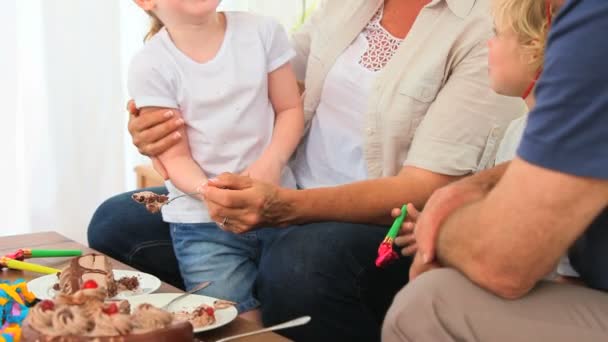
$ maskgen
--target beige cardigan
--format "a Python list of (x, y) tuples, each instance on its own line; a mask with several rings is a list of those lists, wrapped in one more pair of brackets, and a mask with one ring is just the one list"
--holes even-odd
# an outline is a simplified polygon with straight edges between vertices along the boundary
[[(410, 32), (392, 59), (378, 75), (365, 115), (364, 152), (370, 178), (396, 175), (405, 164), (448, 175), (463, 175), (492, 166), (498, 145), (508, 123), (525, 112), (522, 100), (498, 96), (489, 87), (486, 41), (491, 37), (490, 0), (434, 0), (422, 10)], [(305, 116), (308, 128), (319, 104), (325, 79), (334, 62), (363, 29), (382, 3), (382, 0), (324, 0), (320, 7), (292, 38), (297, 55), (293, 62), (299, 80), (304, 80), (306, 87), (304, 102)]]

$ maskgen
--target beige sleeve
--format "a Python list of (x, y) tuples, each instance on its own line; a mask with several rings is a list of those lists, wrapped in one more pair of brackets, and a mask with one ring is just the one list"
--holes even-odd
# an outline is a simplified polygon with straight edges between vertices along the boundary
[(296, 57), (291, 60), (298, 81), (304, 81), (306, 75), (306, 71), (310, 49), (312, 32), (318, 25), (325, 12), (326, 5), (329, 0), (320, 0), (318, 6), (302, 26), (299, 28), (292, 34), (291, 39), (292, 45), (296, 52)]
[(461, 176), (490, 167), (493, 163), (497, 148), (506, 127), (511, 120), (523, 114), (523, 103), (521, 99), (511, 98), (497, 95), (490, 87), (489, 83), (487, 61), (488, 56), (486, 43), (482, 42), (473, 47), (454, 69), (448, 80), (432, 103), (415, 133), (411, 147), (404, 165), (408, 165), (447, 175)]

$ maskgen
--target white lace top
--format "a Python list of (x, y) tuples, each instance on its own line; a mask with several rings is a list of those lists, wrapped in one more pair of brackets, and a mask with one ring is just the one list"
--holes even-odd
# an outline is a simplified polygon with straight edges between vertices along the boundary
[(368, 42), (368, 47), (358, 62), (367, 69), (375, 72), (382, 70), (391, 59), (399, 47), (403, 39), (392, 36), (381, 24), (381, 20), (383, 16), (383, 5), (369, 23), (362, 33)]
[(402, 40), (394, 37), (380, 25), (384, 8), (380, 8), (365, 28), (337, 60), (329, 72), (322, 91), (321, 100), (311, 124), (311, 128), (297, 152), (293, 167), (298, 185), (303, 188), (340, 185), (350, 183), (368, 178), (367, 166), (363, 154), (364, 123), (363, 118), (368, 106), (368, 99), (378, 72), (384, 68), (396, 52)]

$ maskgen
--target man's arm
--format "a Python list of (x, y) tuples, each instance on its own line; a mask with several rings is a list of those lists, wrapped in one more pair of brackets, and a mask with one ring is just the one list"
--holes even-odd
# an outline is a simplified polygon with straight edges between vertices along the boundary
[[(416, 224), (415, 236), (418, 247), (419, 259), (426, 263), (434, 261), (437, 236), (440, 226), (448, 216), (452, 214), (455, 210), (483, 198), (499, 181), (504, 174), (510, 162), (507, 162), (458, 181), (439, 189), (433, 193), (426, 205)], [(413, 275), (418, 273), (414, 270)]]
[(551, 271), (567, 249), (608, 204), (608, 181), (570, 175), (535, 166), (517, 158), (511, 164), (498, 184), (485, 197), (454, 212), (440, 228), (437, 244), (437, 256), (442, 265), (458, 269), (478, 285), (500, 296), (507, 298), (517, 298), (523, 296), (544, 276)]

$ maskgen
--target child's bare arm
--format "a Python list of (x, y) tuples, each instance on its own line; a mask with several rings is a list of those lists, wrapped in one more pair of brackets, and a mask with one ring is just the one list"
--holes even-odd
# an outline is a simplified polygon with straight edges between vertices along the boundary
[[(153, 161), (153, 165), (158, 172), (166, 178), (170, 179), (175, 186), (184, 193), (189, 193), (196, 192), (198, 187), (208, 180), (204, 172), (192, 157), (189, 146), (187, 137), (186, 128), (182, 126), (177, 132), (183, 137), (178, 143), (161, 154)], [(147, 115), (159, 111), (166, 112), (170, 110), (174, 112), (174, 117), (177, 118), (181, 117), (181, 112), (176, 109), (172, 109), (156, 107), (146, 107), (141, 109), (140, 115)]]
[(272, 141), (266, 152), (275, 157), (276, 156), (285, 165), (298, 145), (302, 137), (304, 128), (304, 118), (302, 102), (295, 75), (290, 63), (288, 63), (269, 74), (269, 96), (275, 112), (275, 123)]
[(259, 159), (252, 165), (245, 172), (256, 178), (274, 183), (279, 183), (281, 172), (294, 152), (303, 134), (304, 126), (304, 121), (303, 108), (299, 89), (296, 78), (290, 63), (287, 63), (269, 74), (268, 80), (269, 86), (269, 97), (275, 112), (275, 121), (272, 139), (270, 144)]

